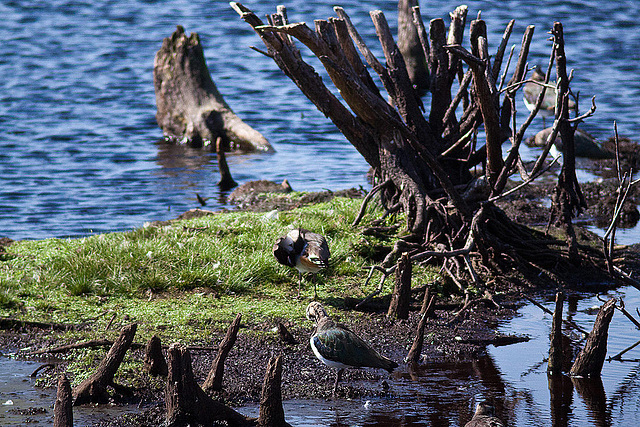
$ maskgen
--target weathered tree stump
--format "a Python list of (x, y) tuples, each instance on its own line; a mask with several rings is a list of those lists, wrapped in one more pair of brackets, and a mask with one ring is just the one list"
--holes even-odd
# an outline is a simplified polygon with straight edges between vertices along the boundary
[(417, 327), (416, 335), (413, 342), (412, 346), (405, 360), (408, 363), (413, 364), (417, 364), (420, 360), (422, 350), (424, 341), (424, 330), (428, 316), (426, 311), (422, 316)]
[(429, 318), (433, 317), (433, 315), (435, 308), (435, 295), (431, 295), (430, 286), (426, 285), (422, 304), (420, 312), (422, 314)]
[(213, 391), (217, 392), (222, 390), (222, 384), (224, 369), (224, 363), (236, 340), (242, 315), (239, 313), (229, 327), (226, 335), (220, 344), (216, 357), (212, 363), (212, 365), (208, 375), (202, 387), (205, 391), (209, 392)]
[(279, 335), (284, 343), (291, 345), (294, 345), (299, 343), (291, 333), (282, 323), (278, 322), (277, 326)]
[(166, 427), (183, 427), (189, 425), (212, 425), (216, 423), (225, 423), (230, 426), (238, 426), (255, 425), (255, 422), (223, 404), (212, 399), (200, 388), (194, 377), (190, 354), (186, 348), (177, 342), (169, 346), (168, 357), (169, 372), (165, 391)]
[(198, 34), (194, 33), (187, 37), (182, 26), (178, 26), (172, 36), (163, 40), (162, 46), (155, 56), (154, 65), (154, 80), (157, 108), (156, 118), (166, 137), (198, 147), (212, 144), (214, 151), (217, 137), (222, 137), (226, 148), (246, 151), (274, 151), (264, 136), (242, 121), (231, 109), (219, 92), (209, 73)]
[(562, 316), (564, 295), (561, 291), (556, 294), (556, 303), (552, 323), (549, 357), (547, 371), (549, 375), (562, 375), (563, 359), (562, 332)]
[(73, 427), (73, 408), (72, 410), (73, 402), (72, 393), (69, 381), (64, 373), (58, 378), (56, 401), (54, 405), (54, 420), (53, 427)]
[(594, 324), (592, 332), (589, 334), (584, 347), (577, 357), (570, 371), (570, 376), (585, 377), (595, 377), (600, 375), (607, 351), (608, 328), (613, 316), (615, 309), (616, 299), (612, 298), (601, 307)]
[(262, 427), (283, 427), (290, 426), (285, 420), (282, 402), (281, 388), (282, 366), (282, 356), (273, 356), (268, 362), (263, 385), (260, 403), (260, 409), (258, 421), (258, 425)]
[(124, 391), (124, 387), (116, 385), (113, 380), (118, 368), (122, 362), (127, 351), (131, 345), (137, 329), (137, 324), (133, 323), (122, 328), (120, 335), (114, 343), (103, 360), (101, 362), (94, 373), (76, 387), (73, 391), (74, 401), (74, 405), (81, 405), (87, 403), (107, 403), (111, 398), (107, 388), (110, 386), (120, 392)]
[(167, 376), (168, 372), (167, 364), (164, 356), (162, 352), (161, 339), (154, 335), (149, 341), (145, 350), (144, 370), (153, 376)]
[(399, 319), (408, 319), (411, 294), (411, 287), (412, 265), (407, 252), (404, 252), (398, 261), (396, 271), (396, 277), (394, 289), (387, 314), (388, 317), (395, 317)]

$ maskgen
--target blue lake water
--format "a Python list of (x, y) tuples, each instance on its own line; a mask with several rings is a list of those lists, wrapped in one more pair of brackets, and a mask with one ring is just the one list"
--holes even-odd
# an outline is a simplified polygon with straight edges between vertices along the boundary
[[(4, 37), (0, 54), (0, 198), (0, 234), (19, 240), (71, 236), (136, 228), (149, 220), (167, 219), (198, 205), (195, 194), (210, 198), (208, 209), (223, 206), (216, 183), (219, 178), (214, 154), (158, 144), (162, 134), (155, 122), (155, 100), (152, 75), (153, 59), (164, 38), (169, 36), (178, 24), (201, 37), (209, 68), (220, 91), (237, 114), (267, 137), (278, 152), (272, 155), (230, 156), (229, 163), (236, 180), (241, 183), (251, 179), (289, 180), (295, 190), (315, 190), (367, 186), (365, 162), (330, 122), (321, 115), (270, 59), (248, 48), (262, 43), (225, 1), (173, 1), (133, 0), (113, 2), (62, 0), (44, 1), (0, 1)], [(525, 25), (536, 25), (530, 64), (545, 63), (550, 45), (546, 33), (556, 19), (564, 22), (569, 66), (575, 68), (574, 90), (579, 90), (583, 101), (597, 94), (598, 112), (586, 127), (601, 140), (611, 136), (613, 119), (617, 120), (621, 134), (637, 139), (640, 115), (636, 105), (640, 97), (640, 60), (640, 32), (634, 19), (640, 6), (637, 1), (518, 1), (468, 1), (470, 18), (481, 10), (490, 32), (489, 41), (493, 51), (509, 18), (517, 19), (511, 43), (519, 44)], [(341, 2), (374, 52), (382, 55), (367, 11), (381, 8), (395, 28), (396, 1), (360, 2), (349, 0)], [(321, 0), (287, 2), (290, 20), (312, 23), (313, 19), (333, 16), (333, 2)], [(458, 3), (446, 1), (421, 5), (424, 19), (446, 16)], [(276, 3), (255, 2), (245, 4), (262, 16), (275, 10)]]
[[(0, 1), (3, 38), (0, 59), (0, 236), (21, 239), (73, 236), (137, 228), (147, 221), (168, 219), (198, 205), (196, 193), (209, 198), (208, 209), (226, 206), (216, 183), (219, 178), (214, 154), (159, 142), (163, 136), (156, 123), (152, 68), (155, 53), (178, 24), (200, 35), (208, 65), (218, 89), (239, 116), (269, 139), (277, 153), (229, 156), (228, 160), (235, 179), (241, 183), (252, 179), (289, 180), (295, 190), (316, 190), (366, 186), (367, 164), (327, 119), (322, 116), (270, 59), (248, 48), (262, 43), (225, 1), (179, 0), (127, 0), (112, 2), (71, 0), (31, 1)], [(598, 423), (580, 395), (574, 392), (569, 415), (563, 424), (552, 419), (544, 366), (536, 365), (546, 356), (549, 318), (530, 306), (503, 328), (536, 336), (533, 342), (491, 350), (484, 364), (500, 374), (497, 382), (482, 379), (475, 366), (435, 366), (416, 379), (399, 376), (391, 382), (402, 391), (397, 401), (347, 402), (287, 402), (287, 415), (296, 425), (463, 425), (471, 412), (472, 396), (487, 394), (498, 398), (510, 425), (638, 425), (638, 362), (609, 362), (602, 373), (609, 421)], [(490, 50), (494, 52), (507, 21), (517, 19), (511, 42), (519, 45), (523, 30), (529, 23), (536, 26), (529, 64), (544, 64), (549, 54), (548, 31), (555, 20), (563, 21), (569, 67), (576, 69), (572, 87), (580, 93), (582, 106), (595, 94), (598, 110), (584, 127), (602, 141), (612, 135), (613, 121), (617, 120), (620, 134), (638, 140), (640, 125), (640, 48), (639, 1), (629, 0), (610, 2), (594, 1), (495, 0), (467, 2), (470, 18), (480, 10), (488, 25)], [(368, 11), (381, 8), (394, 28), (397, 2), (293, 0), (287, 4), (290, 21), (306, 21), (333, 16), (332, 5), (343, 5), (372, 50), (382, 58)], [(610, 353), (636, 341), (637, 333), (618, 313), (614, 319)], [(424, 19), (444, 18), (459, 2), (421, 2)], [(25, 378), (35, 365), (15, 365), (0, 357), (1, 379), (20, 368), (17, 382), (34, 391), (33, 386)], [(245, 2), (260, 16), (274, 11), (277, 3)], [(640, 242), (637, 230), (618, 233), (620, 243)], [(637, 290), (625, 289), (628, 307), (640, 306)], [(20, 402), (20, 395), (2, 394), (0, 403)], [(3, 385), (3, 393), (22, 393), (23, 388)], [(51, 393), (30, 406), (47, 407)], [(593, 298), (581, 301), (580, 309), (598, 303)], [(0, 425), (22, 425), (23, 417), (13, 424), (5, 416)], [(575, 314), (587, 323), (594, 318), (579, 311)], [(451, 401), (437, 405), (445, 393)], [(640, 359), (635, 349), (628, 358)], [(532, 158), (536, 150), (524, 153)]]

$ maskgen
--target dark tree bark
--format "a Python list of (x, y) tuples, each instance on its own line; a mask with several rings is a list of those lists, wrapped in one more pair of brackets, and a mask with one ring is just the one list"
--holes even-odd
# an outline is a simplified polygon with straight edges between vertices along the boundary
[(424, 342), (424, 332), (428, 316), (426, 311), (422, 315), (416, 330), (416, 335), (406, 358), (406, 362), (412, 364), (417, 364), (420, 360), (420, 358)]
[(56, 401), (54, 405), (54, 420), (53, 427), (73, 427), (73, 399), (70, 384), (65, 374), (61, 374), (58, 380)]
[(226, 160), (226, 155), (225, 155), (222, 137), (218, 136), (216, 140), (216, 150), (218, 167), (221, 177), (218, 183), (221, 190), (225, 191), (237, 186), (237, 182), (233, 179)]
[(419, 95), (423, 95), (429, 90), (430, 84), (430, 79), (426, 56), (419, 38), (418, 31), (413, 23), (413, 7), (418, 6), (418, 0), (400, 0), (398, 3), (398, 47), (406, 61), (407, 72), (414, 87)]
[(114, 377), (118, 369), (122, 362), (127, 351), (131, 345), (137, 329), (137, 324), (131, 324), (123, 328), (119, 336), (92, 375), (75, 387), (73, 391), (74, 401), (74, 405), (81, 405), (87, 403), (106, 403), (110, 401), (111, 397), (108, 391), (108, 387), (112, 387), (119, 391), (124, 391), (124, 388), (114, 383)]
[(171, 139), (187, 143), (192, 146), (212, 145), (214, 150), (217, 137), (222, 137), (226, 148), (246, 151), (274, 151), (264, 136), (242, 121), (231, 109), (217, 89), (209, 73), (198, 34), (194, 33), (187, 37), (182, 26), (178, 26), (172, 36), (164, 39), (161, 49), (157, 52), (154, 62), (154, 80), (157, 108), (156, 118), (165, 135)]
[(553, 198), (554, 206), (553, 211), (555, 215), (566, 228), (570, 260), (576, 264), (580, 264), (580, 258), (576, 236), (572, 221), (573, 217), (581, 212), (586, 206), (586, 202), (580, 188), (575, 171), (575, 143), (574, 139), (575, 129), (569, 122), (569, 80), (566, 68), (566, 58), (564, 44), (563, 28), (561, 23), (555, 22), (552, 32), (556, 48), (555, 52), (557, 76), (559, 87), (556, 105), (556, 120), (558, 120), (558, 127), (563, 146), (563, 164)]
[(154, 335), (149, 341), (146, 347), (145, 352), (144, 370), (153, 376), (161, 376), (166, 377), (168, 374), (168, 367), (164, 356), (162, 352), (161, 339)]
[(227, 331), (226, 335), (219, 345), (218, 352), (213, 362), (209, 373), (202, 387), (206, 392), (215, 391), (221, 391), (224, 371), (224, 363), (236, 340), (240, 325), (242, 315), (239, 313), (229, 327)]
[(168, 354), (169, 373), (165, 391), (166, 427), (182, 427), (190, 425), (212, 425), (216, 423), (225, 423), (230, 426), (240, 426), (255, 425), (255, 422), (223, 404), (213, 400), (201, 389), (194, 378), (190, 354), (186, 348), (178, 343), (174, 343), (169, 347)]
[(552, 324), (549, 357), (547, 371), (549, 375), (561, 375), (563, 366), (563, 347), (562, 343), (563, 339), (562, 328), (562, 316), (564, 295), (561, 291), (556, 294), (556, 301)]
[(399, 260), (397, 264), (395, 285), (390, 304), (388, 309), (387, 316), (391, 318), (404, 319), (408, 318), (411, 294), (411, 287), (412, 265), (407, 252), (404, 252)]
[(607, 351), (608, 328), (615, 310), (616, 299), (612, 298), (601, 307), (594, 324), (593, 329), (588, 338), (583, 349), (578, 355), (570, 371), (570, 375), (580, 377), (595, 377), (600, 375)]
[(282, 323), (278, 322), (277, 326), (279, 335), (283, 342), (290, 345), (294, 345), (298, 344), (298, 342), (288, 329)]
[(282, 366), (282, 356), (273, 356), (268, 362), (264, 380), (260, 402), (260, 408), (258, 422), (258, 426), (265, 427), (285, 427), (290, 426), (285, 420), (282, 402), (281, 388)]

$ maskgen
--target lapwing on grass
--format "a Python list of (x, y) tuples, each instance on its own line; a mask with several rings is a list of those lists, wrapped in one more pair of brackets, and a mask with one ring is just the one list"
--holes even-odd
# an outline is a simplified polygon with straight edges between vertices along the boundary
[(504, 423), (498, 418), (495, 415), (495, 407), (490, 401), (485, 401), (478, 403), (474, 415), (470, 421), (465, 424), (465, 427), (505, 427)]
[[(556, 90), (551, 88), (547, 87), (540, 109), (538, 113), (543, 119), (543, 128), (546, 128), (545, 117), (555, 117), (556, 94)], [(523, 100), (526, 107), (529, 111), (533, 111), (538, 97), (543, 90), (543, 86), (534, 82), (527, 82), (523, 88)], [(536, 67), (533, 71), (531, 79), (537, 82), (544, 83), (545, 75), (541, 72), (539, 67)], [(576, 103), (571, 99), (569, 99), (569, 110), (576, 110)], [(556, 82), (550, 80), (549, 84), (555, 86)]]
[[(279, 238), (273, 246), (273, 252), (275, 257), (279, 263), (297, 269), (299, 273), (298, 290), (298, 298), (300, 295), (300, 291), (302, 279), (302, 273), (310, 273), (314, 274), (327, 267), (330, 255), (330, 251), (326, 240), (322, 235), (302, 228), (297, 228), (290, 231), (286, 235)], [(314, 299), (317, 298), (317, 285), (314, 279)]]
[(310, 339), (310, 344), (315, 356), (327, 366), (338, 369), (333, 391), (335, 394), (344, 369), (349, 367), (358, 368), (367, 367), (384, 369), (391, 373), (399, 364), (379, 354), (368, 344), (348, 328), (340, 323), (335, 322), (330, 318), (322, 305), (317, 302), (311, 302), (306, 309), (306, 317), (316, 323), (316, 328)]

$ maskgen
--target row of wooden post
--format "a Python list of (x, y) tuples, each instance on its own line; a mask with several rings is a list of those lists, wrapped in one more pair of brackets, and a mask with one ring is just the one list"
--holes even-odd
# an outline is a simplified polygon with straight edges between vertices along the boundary
[[(167, 376), (167, 381), (165, 391), (166, 427), (174, 427), (189, 425), (209, 425), (220, 421), (231, 426), (288, 426), (284, 418), (281, 392), (282, 356), (274, 356), (268, 361), (260, 403), (260, 413), (257, 419), (247, 417), (209, 396), (209, 393), (221, 392), (224, 361), (235, 343), (242, 315), (238, 314), (221, 343), (207, 378), (201, 387), (195, 379), (192, 367), (190, 352), (184, 345), (177, 343), (169, 345), (166, 362), (163, 354), (160, 339), (154, 336), (147, 345), (144, 365), (147, 372), (155, 376)], [(73, 427), (73, 406), (88, 403), (106, 403), (109, 399), (106, 387), (111, 386), (118, 392), (125, 388), (114, 383), (114, 376), (133, 340), (137, 325), (131, 324), (123, 328), (120, 335), (94, 373), (72, 390), (65, 373), (59, 377), (56, 401), (54, 407), (54, 427)]]

